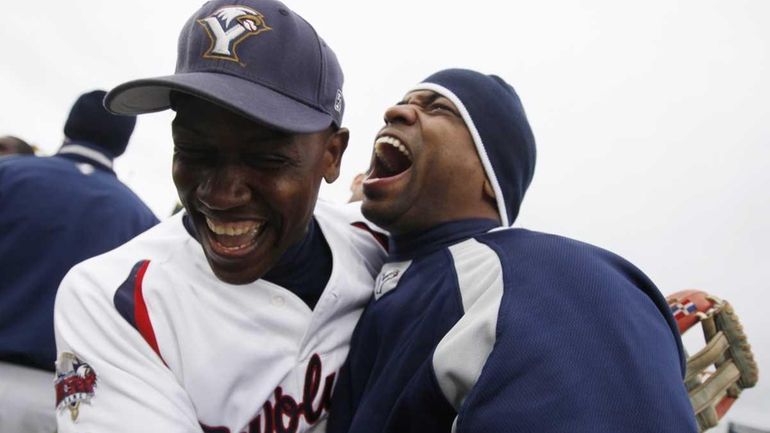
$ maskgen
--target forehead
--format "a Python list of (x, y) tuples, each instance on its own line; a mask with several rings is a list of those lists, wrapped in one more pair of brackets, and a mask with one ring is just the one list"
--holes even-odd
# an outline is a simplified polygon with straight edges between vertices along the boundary
[(252, 120), (221, 106), (196, 97), (182, 94), (171, 94), (172, 107), (176, 113), (172, 126), (176, 130), (183, 130), (188, 133), (204, 136), (212, 136), (233, 135), (245, 138), (257, 138), (261, 137), (272, 138), (291, 137), (292, 134), (286, 133)]
[(262, 127), (264, 127), (258, 123), (224, 107), (200, 98), (184, 94), (176, 93), (172, 93), (170, 99), (171, 103), (171, 107), (177, 114), (177, 119), (181, 120), (194, 119), (200, 121), (204, 121), (208, 119), (225, 119), (240, 126), (249, 126), (252, 124)]

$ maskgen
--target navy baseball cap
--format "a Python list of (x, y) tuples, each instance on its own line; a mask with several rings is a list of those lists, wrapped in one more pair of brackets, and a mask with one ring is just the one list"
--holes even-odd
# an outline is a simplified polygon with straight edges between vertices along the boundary
[(118, 86), (107, 94), (103, 104), (114, 113), (132, 115), (160, 111), (170, 108), (169, 94), (173, 91), (186, 93), (209, 101), (270, 127), (292, 133), (308, 133), (320, 131), (332, 125), (340, 126), (345, 108), (342, 92), (343, 75), (335, 54), (317, 34), (311, 25), (283, 4), (274, 0), (214, 0), (206, 3), (187, 21), (179, 37), (176, 69), (173, 75), (131, 81)]

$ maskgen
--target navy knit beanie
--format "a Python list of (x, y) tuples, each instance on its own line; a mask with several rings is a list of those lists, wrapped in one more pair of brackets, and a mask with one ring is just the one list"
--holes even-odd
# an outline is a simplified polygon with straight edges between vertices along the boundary
[(471, 70), (459, 69), (447, 69), (431, 75), (412, 90), (431, 90), (449, 99), (459, 110), (472, 136), (486, 174), (495, 192), (500, 217), (503, 227), (512, 225), (518, 214), (520, 206), (534, 173), (536, 154), (535, 140), (520, 100), (514, 89), (498, 76), (482, 74)]
[(83, 144), (104, 152), (108, 157), (113, 158), (120, 156), (125, 150), (136, 123), (136, 116), (127, 116), (110, 114), (104, 107), (103, 102), (106, 92), (102, 90), (96, 90), (82, 95), (77, 99), (72, 108), (64, 128), (64, 134), (68, 142)]

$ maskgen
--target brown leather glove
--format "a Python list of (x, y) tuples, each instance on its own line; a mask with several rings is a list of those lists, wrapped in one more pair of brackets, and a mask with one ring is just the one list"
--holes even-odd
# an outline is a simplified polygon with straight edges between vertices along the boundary
[(681, 334), (701, 323), (706, 343), (705, 347), (692, 356), (688, 356), (685, 383), (701, 432), (715, 426), (739, 396), (743, 389), (753, 387), (758, 381), (758, 369), (742, 326), (731, 305), (727, 302), (698, 290), (684, 290), (666, 297)]

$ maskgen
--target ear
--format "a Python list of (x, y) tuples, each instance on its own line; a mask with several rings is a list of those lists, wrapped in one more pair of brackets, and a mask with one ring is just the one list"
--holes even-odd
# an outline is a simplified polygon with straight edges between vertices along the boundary
[(341, 128), (334, 132), (327, 138), (324, 159), (325, 164), (324, 179), (327, 183), (332, 183), (338, 178), (340, 171), (342, 157), (347, 147), (349, 138), (349, 130), (346, 128)]

